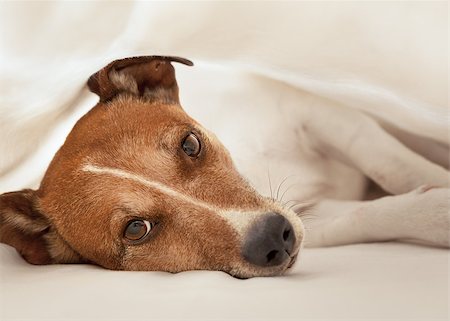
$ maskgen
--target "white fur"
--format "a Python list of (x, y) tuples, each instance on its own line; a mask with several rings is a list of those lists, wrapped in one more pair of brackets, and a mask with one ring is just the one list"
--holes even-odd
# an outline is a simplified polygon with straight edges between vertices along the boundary
[[(206, 127), (212, 130), (230, 151), (238, 168), (261, 193), (280, 198), (293, 204), (297, 202), (318, 202), (317, 206), (310, 209), (311, 219), (305, 224), (315, 227), (305, 234), (309, 246), (332, 245), (342, 244), (344, 238), (337, 235), (346, 235), (354, 242), (376, 241), (386, 239), (399, 239), (427, 243), (439, 246), (448, 246), (449, 237), (441, 229), (449, 229), (444, 223), (449, 207), (440, 192), (441, 199), (424, 197), (430, 212), (429, 216), (419, 215), (405, 223), (409, 213), (414, 213), (414, 203), (404, 201), (413, 199), (400, 196), (424, 185), (449, 187), (449, 170), (430, 161), (403, 144), (395, 137), (386, 131), (371, 117), (357, 110), (351, 109), (336, 102), (318, 97), (266, 78), (216, 68), (214, 75), (199, 72), (194, 82), (186, 83), (185, 91), (190, 94), (184, 99), (187, 112)], [(371, 233), (357, 237), (353, 234), (354, 222), (344, 219), (345, 215), (355, 216), (351, 214), (342, 214), (341, 224), (348, 223), (339, 231), (325, 226), (333, 226), (324, 221), (336, 219), (335, 213), (344, 213), (346, 200), (357, 201), (356, 207), (364, 207), (369, 204), (362, 202), (367, 182), (367, 177), (378, 183), (385, 191), (399, 195), (398, 203), (402, 210), (397, 213), (397, 220), (391, 220), (392, 211), (396, 212), (396, 201), (388, 202), (376, 202), (378, 210), (377, 221), (366, 220), (365, 231), (377, 226), (386, 233), (375, 235)], [(216, 95), (220, 89), (228, 94), (235, 93), (233, 103), (223, 107), (226, 96)], [(400, 235), (398, 224), (410, 229), (409, 238)], [(335, 200), (336, 209), (319, 205), (331, 199)], [(208, 110), (197, 108), (205, 99), (209, 104)], [(425, 237), (425, 229), (430, 235), (438, 233), (441, 237), (433, 238)], [(211, 78), (219, 77), (222, 81), (216, 85)], [(278, 93), (279, 98), (273, 98), (273, 92)], [(209, 86), (210, 90), (205, 93), (204, 86)], [(270, 188), (268, 175), (273, 186)], [(277, 187), (284, 181), (283, 186)]]
[(214, 212), (219, 210), (215, 207), (202, 201), (177, 191), (174, 189), (166, 185), (156, 181), (149, 180), (139, 175), (128, 172), (120, 169), (105, 167), (98, 166), (90, 164), (87, 164), (82, 167), (83, 171), (97, 174), (101, 174), (110, 175), (118, 178), (131, 180), (137, 182), (146, 186), (157, 190), (169, 196), (205, 209)]

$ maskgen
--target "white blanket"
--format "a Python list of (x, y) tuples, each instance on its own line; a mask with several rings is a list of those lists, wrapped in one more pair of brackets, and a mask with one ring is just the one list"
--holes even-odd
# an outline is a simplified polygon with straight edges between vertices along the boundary
[[(393, 122), (404, 129), (448, 143), (447, 59), (448, 59), (447, 2), (385, 2), (373, 3), (337, 2), (333, 3), (287, 2), (248, 3), (244, 2), (178, 2), (174, 3), (156, 2), (70, 3), (47, 2), (43, 3), (0, 3), (0, 10), (0, 139), (0, 192), (36, 185), (49, 161), (76, 119), (95, 102), (94, 97), (80, 94), (87, 77), (113, 59), (140, 54), (167, 54), (184, 56), (197, 62), (208, 62), (256, 72), (340, 101), (350, 106), (369, 111)], [(87, 105), (83, 104), (85, 96), (91, 99)]]
[[(448, 2), (406, 2), (74, 2), (0, 3), (0, 193), (27, 187), (36, 188), (49, 162), (77, 119), (96, 103), (97, 98), (84, 87), (87, 77), (113, 59), (135, 55), (176, 55), (188, 58), (206, 68), (219, 65), (260, 74), (338, 101), (381, 117), (404, 129), (448, 144)], [(355, 317), (432, 319), (448, 317), (448, 251), (411, 246), (385, 244), (352, 246), (333, 249), (307, 250), (291, 276), (284, 278), (261, 279), (238, 281), (220, 273), (192, 272), (173, 276), (161, 273), (114, 273), (93, 267), (79, 266), (33, 267), (25, 264), (6, 246), (0, 246), (1, 268), (1, 319), (71, 319), (86, 318), (98, 320), (167, 318), (205, 320), (233, 318), (245, 320)], [(183, 82), (195, 81), (195, 69), (183, 70)], [(189, 101), (189, 94), (180, 82), (182, 100)]]

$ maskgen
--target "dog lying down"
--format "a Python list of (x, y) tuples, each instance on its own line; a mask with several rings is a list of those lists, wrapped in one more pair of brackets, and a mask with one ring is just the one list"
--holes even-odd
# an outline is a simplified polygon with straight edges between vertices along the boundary
[[(387, 129), (365, 114), (324, 100), (311, 105), (305, 104), (280, 112), (281, 106), (265, 115), (271, 122), (258, 121), (257, 107), (242, 112), (241, 126), (233, 126), (234, 135), (252, 136), (245, 124), (250, 122), (267, 130), (256, 130), (258, 142), (265, 142), (254, 155), (246, 151), (249, 169), (262, 157), (276, 157), (280, 166), (269, 173), (275, 177), (294, 175), (298, 180), (290, 191), (290, 195), (307, 195), (311, 203), (282, 203), (282, 197), (263, 197), (238, 173), (228, 152), (215, 135), (187, 115), (180, 106), (173, 62), (192, 65), (189, 60), (176, 57), (147, 56), (116, 60), (89, 78), (88, 87), (101, 98), (99, 103), (79, 120), (50, 164), (38, 190), (24, 190), (0, 195), (0, 241), (14, 247), (30, 264), (91, 263), (115, 270), (141, 270), (179, 272), (189, 270), (220, 270), (240, 278), (281, 275), (294, 263), (302, 246), (326, 246), (364, 242), (399, 240), (443, 247), (449, 247), (449, 197), (448, 146), (429, 140), (416, 145), (412, 135)], [(382, 198), (366, 201), (365, 190), (368, 182), (373, 182), (385, 192)], [(274, 154), (270, 150), (280, 143), (290, 145)], [(281, 115), (287, 113), (296, 122), (287, 123)], [(305, 221), (307, 234), (302, 221), (305, 212), (312, 218)], [(243, 171), (244, 177), (255, 174)]]

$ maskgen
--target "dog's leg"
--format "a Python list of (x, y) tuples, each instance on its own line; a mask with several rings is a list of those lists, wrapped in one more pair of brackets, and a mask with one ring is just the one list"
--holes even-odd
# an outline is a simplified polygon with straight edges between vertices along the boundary
[(355, 243), (397, 240), (444, 247), (450, 247), (450, 189), (444, 188), (432, 188), (428, 186), (423, 186), (405, 194), (385, 197), (371, 201), (351, 201), (323, 200), (309, 210), (310, 219), (305, 219), (306, 233), (306, 241), (305, 246), (313, 247), (320, 246), (330, 246)]
[(332, 157), (336, 157), (360, 170), (388, 192), (394, 194), (400, 194), (408, 192), (422, 185), (428, 185), (448, 187), (450, 174), (446, 169), (430, 161), (409, 149), (388, 133), (374, 120), (361, 112), (340, 106), (332, 106), (325, 104), (316, 108), (311, 108), (311, 117), (303, 127), (319, 152), (328, 154)]

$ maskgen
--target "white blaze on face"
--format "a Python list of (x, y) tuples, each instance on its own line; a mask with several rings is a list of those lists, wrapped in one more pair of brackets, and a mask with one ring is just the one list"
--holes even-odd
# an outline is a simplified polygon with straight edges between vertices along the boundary
[(166, 185), (156, 181), (149, 180), (139, 175), (135, 174), (119, 169), (106, 167), (102, 167), (90, 164), (86, 164), (82, 169), (83, 171), (97, 174), (101, 174), (113, 176), (117, 178), (128, 179), (146, 186), (157, 190), (171, 197), (176, 198), (185, 202), (193, 204), (211, 211), (217, 211), (217, 208), (207, 203), (197, 199), (191, 197), (185, 194), (181, 193)]
[[(103, 175), (109, 175), (118, 178), (131, 180), (156, 190), (178, 200), (188, 203), (215, 213), (221, 217), (230, 224), (242, 239), (251, 225), (263, 214), (273, 210), (274, 205), (263, 208), (259, 211), (245, 211), (238, 209), (224, 209), (208, 203), (180, 192), (160, 182), (149, 180), (144, 177), (130, 172), (115, 168), (105, 167), (89, 164), (87, 164), (81, 168), (85, 172)], [(287, 211), (280, 207), (275, 205), (277, 213), (283, 215), (292, 225), (298, 242), (294, 247), (296, 251), (299, 248), (304, 232), (303, 224), (296, 214), (291, 211)]]

